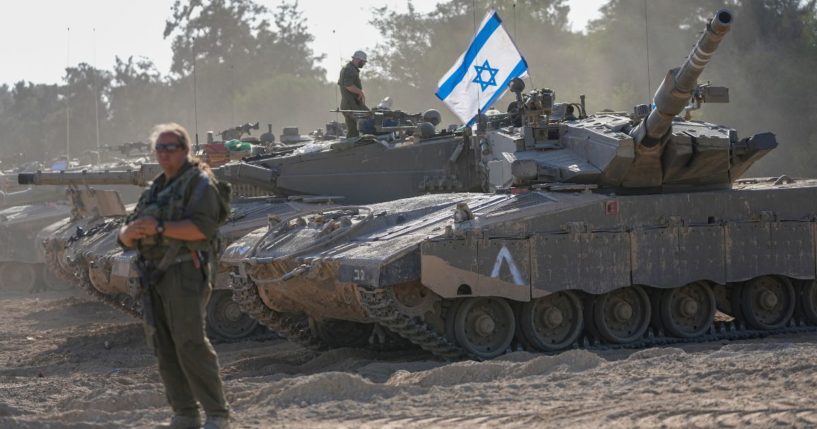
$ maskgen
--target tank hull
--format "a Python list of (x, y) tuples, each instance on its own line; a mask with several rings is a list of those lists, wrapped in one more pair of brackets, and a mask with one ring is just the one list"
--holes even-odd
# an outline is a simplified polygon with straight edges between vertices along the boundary
[(38, 239), (40, 230), (56, 221), (69, 215), (70, 207), (63, 203), (43, 203), (6, 208), (0, 211), (0, 243), (5, 243), (0, 250), (0, 284), (4, 290), (14, 290), (25, 292), (62, 287), (61, 282), (53, 280), (46, 267), (44, 250), (42, 246), (42, 242)]
[[(505, 352), (496, 348), (507, 338), (536, 350), (550, 351), (574, 346), (580, 337), (609, 344), (639, 344), (649, 333), (681, 338), (703, 338), (714, 330), (716, 309), (746, 329), (773, 330), (796, 323), (817, 324), (813, 316), (817, 300), (809, 298), (817, 273), (817, 180), (744, 180), (724, 190), (622, 196), (592, 192), (531, 192), (521, 195), (454, 194), (447, 197), (424, 196), (366, 207), (371, 215), (338, 241), (318, 246), (313, 231), (320, 229), (307, 217), (282, 230), (259, 230), (240, 240), (244, 253), (228, 248), (222, 262), (233, 267), (235, 283), (252, 286), (268, 309), (281, 314), (301, 314), (313, 320), (332, 319), (378, 324), (399, 331), (393, 320), (402, 317), (439, 337), (433, 347), (414, 330), (403, 336), (444, 358), (463, 357), (489, 358)], [(542, 333), (561, 330), (570, 334), (563, 344)], [(499, 335), (489, 351), (478, 344)], [(390, 306), (393, 313), (384, 317), (383, 308)], [(471, 333), (480, 326), (489, 334)], [(541, 312), (549, 312), (550, 328)]]
[[(123, 216), (83, 218), (73, 221), (63, 221), (50, 227), (45, 243), (48, 259), (53, 270), (95, 297), (135, 317), (141, 317), (141, 309), (139, 276), (135, 264), (137, 254), (133, 251), (123, 251), (116, 239), (118, 231), (124, 220)], [(269, 216), (289, 216), (298, 212), (327, 206), (277, 199), (261, 198), (237, 199), (231, 205), (233, 211), (229, 220), (218, 231), (225, 246), (248, 232), (267, 224)], [(211, 331), (211, 337), (221, 340), (234, 340), (243, 338), (256, 332), (255, 323), (237, 310), (229, 297), (232, 293), (227, 272), (221, 271), (216, 279), (213, 302), (219, 304), (208, 310), (208, 326), (215, 326)]]

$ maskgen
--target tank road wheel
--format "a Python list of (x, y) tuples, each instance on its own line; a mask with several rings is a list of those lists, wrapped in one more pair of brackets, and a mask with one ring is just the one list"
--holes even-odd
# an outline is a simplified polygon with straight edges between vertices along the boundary
[(212, 336), (233, 340), (241, 339), (248, 336), (255, 330), (258, 325), (257, 321), (241, 311), (239, 304), (232, 299), (232, 290), (226, 290), (221, 289), (214, 290), (207, 307), (207, 327)]
[(810, 280), (805, 283), (801, 289), (800, 302), (800, 309), (807, 323), (811, 325), (817, 325), (817, 281)]
[(739, 292), (740, 299), (739, 304), (741, 309), (740, 313), (744, 321), (752, 328), (764, 330), (769, 330), (782, 327), (790, 320), (794, 312), (796, 299), (793, 286), (788, 280), (782, 277), (770, 276), (762, 276), (751, 280), (742, 285)]
[(61, 279), (49, 269), (47, 264), (41, 265), (41, 280), (46, 289), (52, 291), (64, 291), (72, 289), (74, 286), (67, 282)]
[(680, 287), (662, 291), (659, 300), (659, 310), (662, 326), (671, 334), (677, 337), (688, 338), (704, 335), (713, 322), (716, 304), (714, 295), (708, 284), (701, 282), (696, 282)]
[(472, 354), (482, 359), (489, 359), (501, 355), (510, 345), (514, 337), (515, 329), (515, 318), (512, 308), (504, 299), (483, 297), (465, 299), (458, 305), (454, 319), (454, 334), (459, 345)]
[(584, 328), (582, 305), (580, 300), (572, 291), (562, 291), (522, 304), (519, 320), (521, 331), (527, 341), (537, 349), (541, 351), (555, 351), (567, 348), (575, 342)]
[(327, 319), (323, 320), (309, 319), (310, 326), (317, 334), (323, 342), (333, 348), (350, 347), (355, 348), (367, 346), (375, 325), (371, 323), (364, 323), (335, 319)]
[(0, 264), (0, 282), (6, 291), (10, 291), (30, 293), (34, 290), (38, 280), (38, 274), (36, 266), (33, 264), (9, 262)]
[(595, 329), (601, 338), (611, 343), (622, 344), (634, 341), (642, 337), (649, 325), (651, 318), (651, 312), (650, 301), (645, 291), (638, 284), (606, 293), (595, 298), (592, 305), (592, 315)]

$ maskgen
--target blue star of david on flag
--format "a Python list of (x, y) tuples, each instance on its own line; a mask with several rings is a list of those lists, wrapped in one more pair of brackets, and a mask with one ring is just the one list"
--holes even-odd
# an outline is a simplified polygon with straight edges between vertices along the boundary
[[(481, 90), (484, 91), (490, 86), (497, 86), (496, 80), (496, 76), (499, 71), (499, 68), (492, 68), (486, 58), (482, 66), (476, 65), (474, 67), (476, 71), (476, 76), (472, 82), (477, 83), (481, 86)], [(483, 72), (488, 72), (490, 77), (486, 82), (483, 78)]]
[(489, 10), (473, 37), (467, 49), (438, 83), (438, 87), (435, 95), (465, 124), (472, 125), (475, 121), (479, 111), (485, 111), (507, 91), (509, 82), (514, 78), (527, 76), (528, 65), (504, 27), (500, 18), (495, 10)]

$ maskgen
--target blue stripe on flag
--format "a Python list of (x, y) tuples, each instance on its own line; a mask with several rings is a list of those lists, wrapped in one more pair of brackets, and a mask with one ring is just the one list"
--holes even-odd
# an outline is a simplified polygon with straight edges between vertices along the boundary
[[(521, 59), (499, 87), (488, 101), (481, 106), (480, 111), (484, 111), (495, 102), (497, 98), (504, 94), (509, 85), (509, 82), (513, 79), (519, 76), (527, 70), (528, 66), (525, 59), (521, 57)], [(475, 116), (466, 124), (469, 126), (473, 125), (477, 117)]]
[(462, 62), (459, 67), (440, 87), (436, 92), (436, 96), (441, 100), (445, 100), (453, 90), (463, 79), (468, 70), (468, 68), (484, 45), (496, 29), (500, 26), (501, 20), (496, 12), (495, 12), (482, 29), (477, 34), (464, 57)]

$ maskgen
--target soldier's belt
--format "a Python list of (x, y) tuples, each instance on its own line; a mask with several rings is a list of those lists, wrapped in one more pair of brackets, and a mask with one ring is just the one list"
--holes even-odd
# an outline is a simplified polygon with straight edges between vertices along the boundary
[[(189, 251), (186, 250), (179, 253), (182, 253), (169, 262), (171, 263), (167, 266), (169, 267), (180, 263), (189, 262), (193, 262), (194, 258), (193, 254)], [(158, 258), (156, 259), (146, 259), (146, 263), (152, 268), (156, 268), (159, 264), (162, 258)]]

